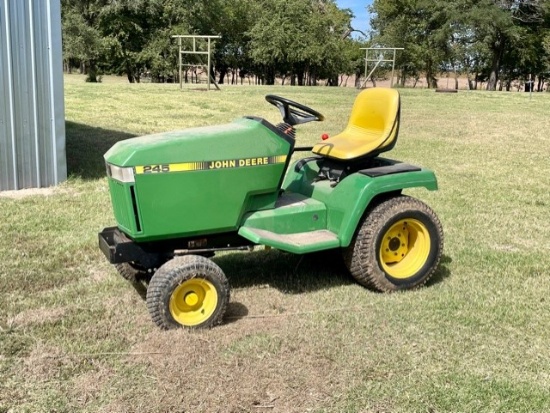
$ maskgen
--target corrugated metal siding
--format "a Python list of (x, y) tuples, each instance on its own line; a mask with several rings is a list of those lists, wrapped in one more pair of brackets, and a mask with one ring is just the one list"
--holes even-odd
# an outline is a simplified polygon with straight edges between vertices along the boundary
[(57, 184), (66, 179), (65, 131), (64, 118), (61, 29), (60, 0), (0, 0), (0, 190), (45, 187)]

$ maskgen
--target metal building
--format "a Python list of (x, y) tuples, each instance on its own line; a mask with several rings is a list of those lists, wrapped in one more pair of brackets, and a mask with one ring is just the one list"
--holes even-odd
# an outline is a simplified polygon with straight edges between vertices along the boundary
[(45, 187), (57, 184), (65, 180), (67, 175), (66, 166), (62, 58), (60, 0), (0, 0), (0, 190)]

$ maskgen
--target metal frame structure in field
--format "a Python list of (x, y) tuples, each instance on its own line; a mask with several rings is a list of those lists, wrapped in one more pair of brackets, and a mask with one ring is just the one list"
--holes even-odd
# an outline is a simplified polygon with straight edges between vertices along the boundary
[[(374, 47), (370, 48), (360, 48), (366, 51), (365, 64), (365, 80), (362, 87), (366, 86), (367, 81), (382, 62), (392, 62), (392, 72), (391, 76), (390, 87), (393, 87), (393, 83), (395, 67), (396, 51), (399, 50), (404, 50), (404, 48), (388, 48)], [(377, 51), (379, 52), (378, 59), (369, 59), (369, 51), (373, 51), (375, 56)], [(376, 62), (373, 68), (367, 75), (368, 64), (370, 62)], [(392, 59), (386, 59), (385, 55), (388, 51), (393, 51)]]
[(60, 0), (0, 0), (0, 191), (27, 188), (47, 187), (58, 184), (66, 179), (65, 129), (63, 87)]
[[(175, 35), (171, 38), (177, 38), (178, 40), (179, 51), (178, 56), (179, 71), (180, 89), (183, 89), (183, 67), (198, 66), (205, 67), (207, 70), (207, 90), (210, 90), (210, 85), (212, 81), (218, 90), (220, 90), (217, 84), (211, 74), (211, 55), (212, 49), (211, 44), (211, 40), (221, 38), (221, 36), (207, 35)], [(207, 55), (207, 64), (187, 64), (183, 63), (183, 54), (200, 55)], [(184, 47), (182, 39), (192, 39), (192, 50), (184, 50)], [(207, 43), (207, 50), (200, 50), (197, 43), (201, 43), (205, 39)]]

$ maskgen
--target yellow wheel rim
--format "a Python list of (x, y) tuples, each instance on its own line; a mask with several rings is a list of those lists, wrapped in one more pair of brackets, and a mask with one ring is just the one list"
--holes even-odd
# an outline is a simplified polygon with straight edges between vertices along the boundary
[(184, 326), (193, 326), (198, 325), (206, 321), (211, 317), (215, 310), (218, 302), (218, 294), (214, 285), (210, 282), (204, 279), (198, 278), (193, 278), (182, 283), (175, 289), (170, 298), (169, 305), (170, 312), (175, 321)]
[(399, 279), (405, 279), (414, 276), (424, 265), (429, 257), (430, 249), (430, 236), (427, 228), (423, 223), (415, 219), (403, 219), (395, 223), (387, 230), (382, 239), (379, 254), (380, 261), (382, 268), (389, 276)]

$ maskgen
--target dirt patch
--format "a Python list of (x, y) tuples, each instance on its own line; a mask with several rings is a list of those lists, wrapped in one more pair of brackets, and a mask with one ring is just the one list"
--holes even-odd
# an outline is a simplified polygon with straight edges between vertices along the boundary
[(4, 191), (0, 191), (0, 198), (21, 199), (32, 196), (49, 196), (53, 195), (57, 192), (55, 187), (50, 187), (46, 188), (33, 188), (16, 190)]
[(88, 270), (89, 276), (92, 282), (97, 283), (101, 283), (106, 281), (110, 278), (115, 276), (110, 272), (112, 272), (112, 268), (110, 268), (104, 265), (101, 265), (100, 268), (96, 267), (91, 268)]
[(63, 194), (76, 195), (80, 195), (77, 191), (64, 185), (60, 186), (54, 186), (43, 188), (31, 188), (16, 190), (0, 191), (0, 198), (17, 199), (22, 199), (33, 196), (43, 196), (45, 197), (55, 195)]
[(132, 400), (134, 406), (148, 401), (152, 412), (160, 407), (162, 411), (225, 412), (305, 412), (323, 407), (329, 410), (337, 394), (342, 394), (349, 384), (348, 371), (338, 368), (324, 355), (323, 344), (304, 334), (300, 320), (291, 320), (287, 317), (273, 317), (271, 318), (245, 319), (208, 331), (191, 332), (182, 330), (166, 332), (155, 331), (132, 350), (132, 362), (147, 365), (146, 369), (154, 380), (159, 383), (156, 390), (133, 395), (143, 400)]
[(16, 327), (23, 326), (38, 325), (48, 323), (52, 323), (59, 320), (64, 316), (66, 312), (66, 308), (41, 308), (39, 309), (33, 309), (24, 311), (18, 314), (12, 319), (11, 324)]
[(81, 408), (86, 406), (99, 398), (109, 382), (116, 374), (113, 369), (99, 362), (91, 360), (90, 363), (94, 364), (94, 370), (76, 377), (73, 381), (70, 390), (70, 398), (73, 404)]
[(51, 346), (38, 342), (34, 347), (30, 354), (24, 359), (24, 377), (33, 377), (33, 381), (37, 382), (53, 380), (58, 374), (63, 364), (64, 354), (60, 348)]

